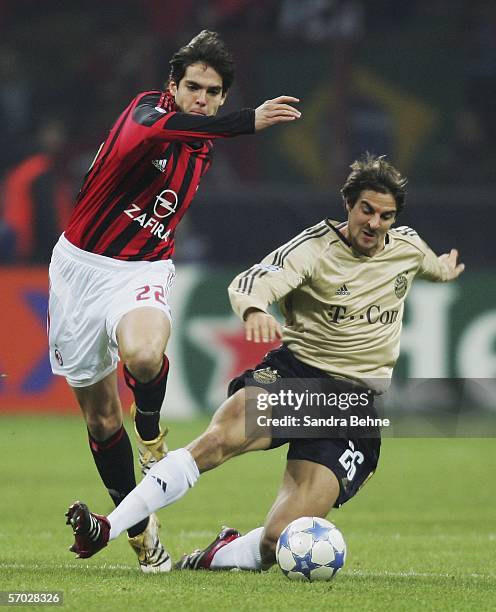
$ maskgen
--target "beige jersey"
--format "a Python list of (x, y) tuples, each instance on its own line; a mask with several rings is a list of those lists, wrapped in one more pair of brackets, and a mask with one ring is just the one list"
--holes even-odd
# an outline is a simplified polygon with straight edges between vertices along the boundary
[(447, 268), (412, 228), (400, 227), (388, 231), (384, 249), (376, 255), (369, 257), (355, 251), (338, 229), (347, 224), (325, 220), (307, 229), (263, 259), (261, 263), (238, 275), (228, 289), (233, 310), (242, 318), (247, 309), (256, 308), (266, 312), (270, 304), (277, 302), (284, 317), (283, 341), (300, 360), (333, 375), (337, 375), (361, 382), (380, 392), (386, 389), (399, 354), (400, 338), (405, 299), (416, 276), (434, 281), (447, 281)]

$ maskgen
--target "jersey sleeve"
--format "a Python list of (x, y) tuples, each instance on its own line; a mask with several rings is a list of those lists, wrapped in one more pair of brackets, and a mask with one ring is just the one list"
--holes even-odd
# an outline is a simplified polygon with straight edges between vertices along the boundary
[(394, 235), (414, 247), (418, 264), (416, 275), (422, 279), (437, 282), (447, 282), (449, 271), (447, 265), (439, 260), (438, 256), (433, 252), (427, 244), (418, 234), (415, 230), (407, 226), (401, 226), (393, 229)]
[(304, 232), (268, 255), (262, 261), (236, 276), (228, 288), (229, 298), (234, 311), (242, 320), (248, 308), (255, 308), (267, 312), (269, 305), (280, 300), (289, 293), (309, 280), (318, 255), (318, 244), (313, 243)]
[(446, 282), (448, 279), (448, 267), (444, 263), (440, 261), (437, 255), (428, 247), (426, 243), (422, 241), (424, 249), (424, 255), (417, 273), (417, 276), (422, 279), (437, 282)]
[(255, 129), (255, 111), (251, 109), (245, 109), (219, 116), (205, 116), (179, 112), (168, 112), (157, 106), (157, 95), (144, 95), (137, 103), (126, 126), (128, 133), (138, 142), (145, 142), (149, 143), (175, 141), (189, 142), (222, 138), (254, 133)]

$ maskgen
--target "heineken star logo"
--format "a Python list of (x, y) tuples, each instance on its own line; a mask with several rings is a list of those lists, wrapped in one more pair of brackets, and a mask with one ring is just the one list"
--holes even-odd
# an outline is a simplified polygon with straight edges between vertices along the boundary
[(206, 384), (205, 397), (208, 404), (214, 406), (220, 405), (226, 398), (226, 392), (229, 381), (240, 374), (245, 370), (254, 366), (261, 361), (266, 352), (278, 346), (281, 342), (263, 343), (255, 343), (246, 341), (244, 328), (240, 320), (234, 314), (226, 317), (196, 317), (189, 323), (187, 333), (189, 341), (211, 358), (214, 364), (213, 372)]

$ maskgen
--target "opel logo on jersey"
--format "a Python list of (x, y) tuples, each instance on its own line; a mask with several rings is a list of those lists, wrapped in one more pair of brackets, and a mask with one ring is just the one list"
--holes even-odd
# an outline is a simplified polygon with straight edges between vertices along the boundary
[(159, 194), (156, 198), (154, 206), (154, 216), (160, 218), (164, 218), (169, 216), (175, 212), (178, 204), (178, 197), (176, 193), (172, 190), (166, 189)]

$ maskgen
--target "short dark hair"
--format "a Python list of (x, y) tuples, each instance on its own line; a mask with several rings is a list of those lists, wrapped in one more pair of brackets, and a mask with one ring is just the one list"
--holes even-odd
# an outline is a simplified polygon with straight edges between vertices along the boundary
[(172, 80), (178, 85), (185, 73), (188, 66), (201, 62), (211, 67), (218, 72), (222, 79), (223, 84), (222, 87), (223, 93), (227, 93), (234, 80), (234, 63), (232, 55), (224, 43), (216, 32), (206, 30), (202, 30), (199, 34), (192, 39), (188, 44), (180, 48), (172, 57), (170, 61), (171, 69), (169, 77), (169, 82)]
[(360, 194), (364, 190), (370, 190), (382, 193), (389, 193), (394, 197), (398, 215), (405, 206), (407, 179), (401, 175), (397, 169), (388, 161), (384, 155), (380, 156), (375, 156), (367, 152), (362, 158), (353, 162), (350, 167), (352, 171), (347, 178), (341, 190), (345, 208), (347, 203), (352, 208), (355, 204)]

